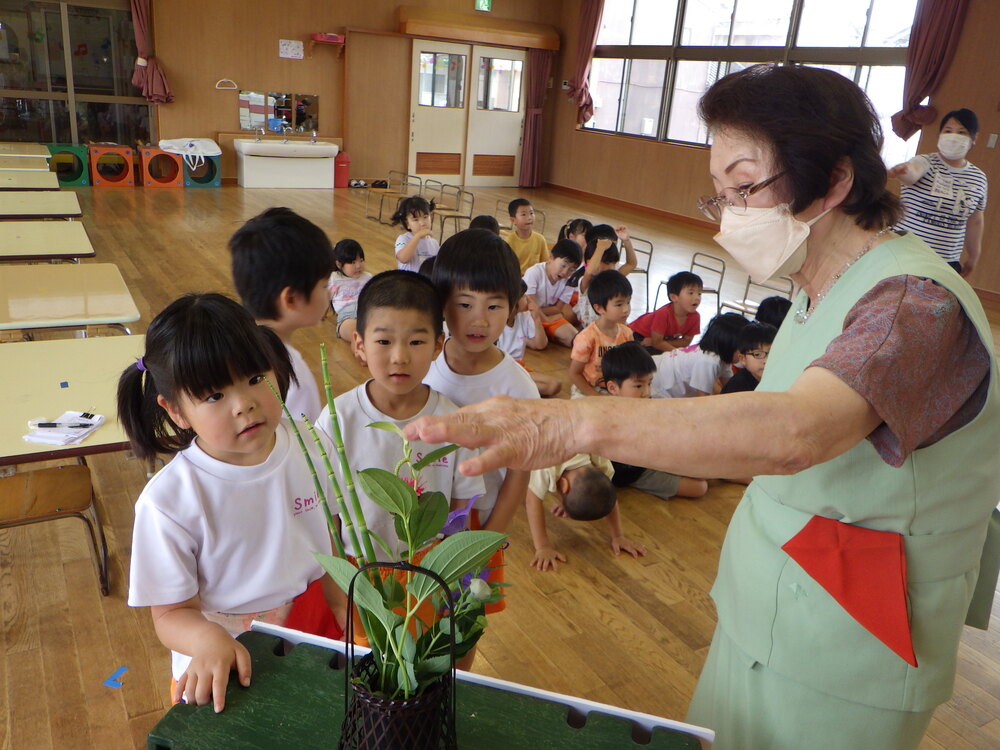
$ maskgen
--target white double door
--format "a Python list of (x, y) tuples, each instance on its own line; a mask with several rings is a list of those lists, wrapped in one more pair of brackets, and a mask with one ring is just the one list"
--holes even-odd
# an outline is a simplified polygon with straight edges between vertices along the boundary
[(521, 49), (499, 48), (414, 39), (413, 43), (409, 156), (408, 173), (449, 183), (470, 186), (516, 186), (520, 169), (525, 93), (525, 51)]

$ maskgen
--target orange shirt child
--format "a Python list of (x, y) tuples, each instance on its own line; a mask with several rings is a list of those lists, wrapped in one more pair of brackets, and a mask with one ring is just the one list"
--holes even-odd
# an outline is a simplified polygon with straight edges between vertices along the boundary
[(617, 324), (615, 336), (606, 336), (598, 327), (598, 320), (588, 326), (575, 337), (571, 354), (571, 359), (580, 362), (584, 362), (583, 375), (587, 382), (596, 387), (602, 379), (601, 366), (601, 359), (608, 348), (630, 341), (634, 340), (634, 333), (626, 324)]

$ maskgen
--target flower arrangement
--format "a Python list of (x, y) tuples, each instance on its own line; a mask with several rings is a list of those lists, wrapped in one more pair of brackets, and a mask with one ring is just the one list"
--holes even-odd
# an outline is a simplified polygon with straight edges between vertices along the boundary
[[(365, 565), (377, 562), (376, 545), (392, 560), (398, 554), (368, 528), (355, 486), (355, 475), (348, 463), (330, 384), (325, 344), (321, 348), (322, 375), (344, 491), (312, 423), (303, 420), (320, 452), (331, 485), (344, 533), (356, 554), (356, 560), (347, 555), (335, 520), (300, 431), (283, 405), (307, 462), (335, 544), (337, 556), (314, 553), (323, 568), (346, 594), (354, 579), (354, 603), (372, 649), (375, 677), (364, 687), (385, 698), (412, 698), (434, 684), (452, 668), (451, 635), (455, 642), (455, 658), (461, 658), (475, 645), (485, 628), (484, 604), (501, 599), (500, 584), (489, 584), (477, 576), (506, 539), (505, 534), (489, 531), (460, 531), (467, 509), (449, 513), (449, 499), (438, 491), (420, 492), (420, 470), (457, 449), (454, 445), (444, 446), (414, 461), (409, 443), (393, 423), (373, 423), (368, 427), (396, 432), (403, 443), (403, 457), (391, 472), (377, 467), (356, 471), (357, 482), (372, 501), (393, 516), (396, 534), (405, 547), (398, 556), (404, 562), (432, 572), (442, 579), (453, 594), (450, 610), (445, 595), (433, 578), (407, 567), (397, 575), (381, 575), (376, 567), (357, 574)], [(442, 532), (458, 531), (442, 538)]]

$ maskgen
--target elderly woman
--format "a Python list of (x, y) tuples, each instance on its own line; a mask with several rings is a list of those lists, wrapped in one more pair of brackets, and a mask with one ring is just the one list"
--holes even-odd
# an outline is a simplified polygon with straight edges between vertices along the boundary
[(717, 240), (757, 279), (790, 274), (802, 289), (772, 347), (759, 390), (720, 398), (645, 400), (602, 399), (529, 403), (493, 399), (446, 418), (417, 420), (407, 430), (431, 442), (449, 440), (487, 450), (460, 468), (470, 474), (495, 466), (544, 468), (581, 451), (688, 476), (755, 476), (730, 523), (713, 592), (719, 623), (687, 718), (717, 731), (717, 749), (916, 748), (936, 706), (950, 697), (958, 643), (975, 584), (991, 512), (998, 497), (999, 404), (989, 325), (972, 289), (919, 239), (890, 232), (899, 203), (885, 188), (886, 171), (879, 155), (882, 134), (870, 102), (854, 84), (834, 72), (802, 67), (757, 66), (720, 79), (702, 99), (701, 112), (713, 135), (709, 169), (718, 194), (701, 200), (705, 213), (722, 221)]

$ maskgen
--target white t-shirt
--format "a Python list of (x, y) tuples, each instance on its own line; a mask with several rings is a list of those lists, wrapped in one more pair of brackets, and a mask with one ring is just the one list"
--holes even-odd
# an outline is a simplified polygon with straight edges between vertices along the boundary
[(702, 351), (698, 345), (692, 345), (683, 349), (675, 350), (654, 356), (657, 367), (651, 385), (653, 397), (686, 397), (712, 393), (717, 379), (721, 378), (724, 384), (732, 374), (730, 365), (722, 362), (718, 355)]
[[(133, 606), (169, 605), (199, 596), (205, 612), (245, 613), (266, 611), (280, 606), (295, 598), (323, 573), (312, 552), (332, 553), (328, 527), (305, 460), (287, 422), (282, 420), (277, 429), (274, 449), (264, 462), (255, 466), (240, 466), (224, 463), (207, 455), (196, 442), (179, 453), (146, 484), (135, 506), (128, 605)], [(333, 499), (316, 445), (306, 436), (306, 442), (330, 503)], [(178, 679), (186, 669), (191, 657), (174, 652), (172, 660), (173, 678)]]
[(523, 279), (527, 287), (526, 294), (535, 296), (537, 302), (540, 307), (546, 307), (557, 304), (569, 302), (575, 289), (568, 286), (568, 279), (561, 279), (554, 283), (550, 281), (546, 273), (546, 262), (541, 262), (532, 266), (525, 272)]
[(302, 413), (311, 421), (315, 421), (319, 414), (321, 409), (320, 397), (317, 382), (312, 372), (299, 351), (286, 343), (286, 348), (290, 357), (294, 374), (298, 382), (291, 381), (286, 395), (285, 402), (293, 418), (299, 420)]
[(597, 321), (599, 317), (596, 311), (591, 304), (587, 292), (576, 290), (580, 292), (577, 302), (573, 309), (580, 323), (581, 329)]
[(356, 305), (359, 294), (366, 283), (372, 278), (372, 274), (366, 271), (356, 278), (348, 277), (336, 270), (331, 274), (328, 284), (328, 290), (331, 298), (331, 302), (334, 312), (339, 314), (347, 305), (352, 304)]
[[(432, 363), (424, 382), (433, 389), (443, 394), (460, 407), (480, 402), (494, 396), (506, 395), (516, 398), (540, 398), (538, 390), (527, 371), (505, 352), (503, 360), (490, 370), (478, 375), (460, 375), (449, 368), (443, 351)], [(485, 523), (495, 504), (499, 490), (506, 475), (506, 469), (496, 469), (484, 475), (486, 491), (484, 496), (473, 506), (480, 510), (480, 520)]]
[(513, 326), (505, 326), (496, 344), (499, 349), (508, 354), (515, 360), (523, 360), (526, 348), (526, 341), (533, 338), (536, 334), (536, 324), (529, 311), (524, 311), (516, 314)]
[[(367, 391), (369, 381), (335, 398), (335, 406), (349, 464), (355, 472), (368, 468), (380, 468), (391, 472), (403, 456), (401, 439), (394, 433), (367, 426), (373, 422), (390, 422), (401, 428), (414, 419), (424, 416), (441, 416), (453, 413), (458, 408), (451, 400), (432, 390), (423, 409), (411, 419), (397, 420), (379, 411), (371, 401)], [(457, 463), (475, 455), (478, 451), (461, 448), (456, 452), (443, 457), (420, 471), (417, 491), (440, 491), (448, 498), (469, 499), (485, 492), (483, 477), (466, 477), (457, 472)], [(367, 526), (397, 553), (389, 559), (399, 561), (402, 545), (396, 534), (392, 516), (366, 496), (359, 483), (355, 483)], [(410, 441), (412, 453), (416, 460), (439, 447), (418, 441)], [(324, 408), (317, 425), (325, 434), (332, 435), (332, 426), (328, 409)], [(342, 533), (343, 542), (348, 554), (356, 554), (347, 533)], [(384, 550), (373, 544), (380, 561), (386, 559)], [(335, 463), (335, 470), (341, 478), (340, 465)], [(403, 479), (410, 479), (404, 468)]]
[[(409, 263), (404, 263), (397, 260), (397, 269), (418, 272), (421, 265), (426, 259), (437, 255), (439, 248), (439, 244), (437, 240), (430, 236), (424, 238), (418, 242), (416, 250)], [(394, 254), (399, 252), (410, 240), (414, 236), (410, 231), (400, 235), (396, 239), (394, 249)]]

